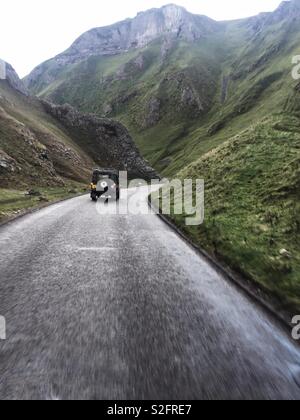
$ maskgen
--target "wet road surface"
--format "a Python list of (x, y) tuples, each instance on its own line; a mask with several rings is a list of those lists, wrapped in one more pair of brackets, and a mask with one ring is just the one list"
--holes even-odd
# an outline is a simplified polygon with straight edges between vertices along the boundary
[[(155, 215), (101, 215), (96, 211), (98, 207), (86, 196), (51, 206), (0, 228), (0, 315), (5, 316), (7, 325), (7, 340), (0, 342), (0, 399), (255, 399), (300, 399), (300, 389), (296, 382), (300, 377), (300, 351), (274, 321), (260, 308), (213, 268)], [(139, 189), (137, 201), (142, 206), (147, 206), (144, 189)]]

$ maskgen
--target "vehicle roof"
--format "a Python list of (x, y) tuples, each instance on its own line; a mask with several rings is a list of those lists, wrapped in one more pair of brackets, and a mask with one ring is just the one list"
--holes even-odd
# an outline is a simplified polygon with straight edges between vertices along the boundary
[(93, 174), (108, 174), (119, 175), (119, 171), (115, 169), (94, 169)]

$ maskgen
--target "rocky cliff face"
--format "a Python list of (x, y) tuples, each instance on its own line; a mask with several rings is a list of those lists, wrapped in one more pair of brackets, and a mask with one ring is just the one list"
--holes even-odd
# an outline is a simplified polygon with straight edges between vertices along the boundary
[[(36, 68), (24, 81), (29, 89), (34, 89), (36, 85), (46, 85), (52, 82), (62, 67), (79, 62), (91, 56), (112, 55), (119, 54), (126, 51), (143, 47), (162, 36), (167, 36), (172, 38), (181, 39), (192, 42), (219, 30), (220, 24), (204, 16), (194, 15), (188, 12), (183, 8), (171, 4), (159, 9), (153, 9), (138, 14), (136, 18), (127, 20), (107, 27), (93, 29), (80, 36), (68, 50), (49, 61)], [(51, 62), (51, 69), (49, 65)]]
[(95, 54), (99, 55), (106, 54), (114, 54), (132, 48), (140, 48), (145, 46), (162, 35), (168, 34), (183, 39), (190, 41), (196, 40), (210, 33), (218, 28), (218, 24), (209, 18), (190, 14), (183, 8), (173, 5), (169, 5), (159, 9), (153, 9), (146, 12), (139, 13), (136, 18), (119, 23), (109, 27), (94, 29), (84, 34), (74, 43), (66, 54), (80, 59), (90, 54)]
[(52, 116), (72, 134), (72, 138), (92, 157), (95, 163), (103, 167), (112, 167), (119, 170), (128, 171), (129, 177), (138, 177), (150, 180), (158, 177), (153, 169), (141, 156), (126, 128), (121, 124), (110, 119), (96, 117), (95, 115), (89, 114), (84, 114), (77, 111), (69, 105), (59, 106), (54, 105), (44, 100), (43, 105), (46, 112)]

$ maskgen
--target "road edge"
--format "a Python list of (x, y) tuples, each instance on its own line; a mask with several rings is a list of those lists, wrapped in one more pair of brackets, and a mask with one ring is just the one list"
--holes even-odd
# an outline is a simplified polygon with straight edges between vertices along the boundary
[[(162, 214), (162, 212), (151, 202), (151, 194), (148, 198), (148, 205), (158, 216), (166, 224), (190, 246), (199, 254), (206, 259), (211, 266), (221, 273), (238, 288), (242, 290), (245, 294), (256, 302), (265, 311), (275, 319), (282, 326), (292, 341), (291, 332), (293, 327), (291, 314), (279, 308), (276, 309), (276, 299), (268, 294), (257, 284), (243, 277), (235, 272), (229, 267), (219, 261), (198, 245), (186, 234), (178, 227), (170, 216)], [(300, 345), (300, 342), (293, 341), (296, 345)]]

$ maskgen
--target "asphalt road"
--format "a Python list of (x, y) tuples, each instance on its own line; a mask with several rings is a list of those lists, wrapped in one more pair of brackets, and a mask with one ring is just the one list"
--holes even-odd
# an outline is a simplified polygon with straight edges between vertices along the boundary
[[(274, 399), (300, 399), (300, 350), (268, 315), (213, 268), (156, 216), (107, 216), (99, 215), (94, 204), (85, 196), (61, 203), (22, 218), (0, 229), (0, 315), (5, 316), (7, 324), (7, 340), (0, 342), (0, 399), (6, 399)], [(138, 202), (147, 207), (144, 190), (140, 190)]]

